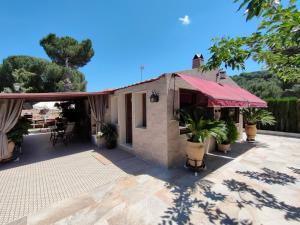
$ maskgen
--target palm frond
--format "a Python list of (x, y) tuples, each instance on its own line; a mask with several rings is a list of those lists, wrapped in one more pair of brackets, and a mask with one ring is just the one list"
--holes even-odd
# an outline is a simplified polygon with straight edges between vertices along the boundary
[(259, 122), (260, 122), (264, 125), (269, 124), (267, 125), (272, 125), (276, 123), (276, 121), (274, 117), (271, 112), (268, 111), (260, 108), (245, 108), (247, 109), (243, 109), (242, 112), (244, 118), (247, 124), (255, 124)]

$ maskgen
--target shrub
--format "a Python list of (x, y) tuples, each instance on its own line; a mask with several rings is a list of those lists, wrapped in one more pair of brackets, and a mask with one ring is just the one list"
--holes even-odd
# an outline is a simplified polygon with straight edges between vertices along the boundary
[(13, 141), (14, 143), (19, 144), (21, 143), (23, 139), (23, 135), (29, 134), (28, 133), (28, 129), (29, 129), (31, 125), (30, 121), (26, 118), (21, 116), (16, 124), (7, 134), (8, 139)]
[(104, 140), (105, 138), (106, 147), (109, 149), (115, 148), (117, 144), (117, 139), (118, 135), (117, 128), (114, 124), (110, 123), (107, 123), (102, 125), (101, 131), (103, 134)]
[(235, 142), (236, 141), (237, 141), (239, 134), (238, 130), (234, 122), (235, 121), (229, 120), (223, 122), (226, 124), (226, 134), (227, 138), (221, 140), (221, 144), (231, 144)]
[(259, 127), (262, 129), (279, 131), (290, 132), (300, 132), (299, 128), (298, 127), (299, 120), (300, 108), (298, 105), (300, 103), (297, 98), (293, 97), (288, 97), (290, 98), (270, 98), (266, 99), (266, 100), (268, 104), (268, 111), (272, 112), (277, 122), (275, 125), (263, 125)]

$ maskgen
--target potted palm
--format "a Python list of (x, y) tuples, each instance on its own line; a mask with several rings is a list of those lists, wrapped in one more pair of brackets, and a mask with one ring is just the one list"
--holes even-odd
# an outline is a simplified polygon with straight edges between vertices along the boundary
[(238, 130), (233, 120), (229, 119), (225, 121), (224, 122), (226, 126), (226, 137), (224, 140), (221, 136), (220, 141), (218, 144), (218, 150), (227, 153), (230, 149), (230, 145), (237, 141), (239, 134)]
[(216, 121), (204, 119), (199, 111), (195, 110), (187, 111), (181, 110), (180, 113), (181, 117), (184, 122), (190, 133), (187, 134), (188, 138), (185, 149), (187, 157), (187, 166), (198, 168), (204, 166), (203, 160), (205, 152), (205, 146), (204, 142), (209, 136), (213, 136), (216, 140), (225, 139), (226, 137), (226, 128), (224, 122), (220, 121)]
[(276, 123), (275, 119), (271, 112), (258, 108), (247, 108), (242, 110), (243, 117), (245, 122), (245, 130), (247, 137), (247, 141), (255, 141), (256, 132), (257, 132), (256, 124), (259, 122), (264, 125), (272, 125)]
[(105, 123), (107, 124), (103, 124), (102, 129), (101, 127), (102, 135), (104, 138), (106, 146), (109, 149), (115, 148), (117, 144), (117, 140), (118, 136), (117, 128), (114, 124), (110, 123)]

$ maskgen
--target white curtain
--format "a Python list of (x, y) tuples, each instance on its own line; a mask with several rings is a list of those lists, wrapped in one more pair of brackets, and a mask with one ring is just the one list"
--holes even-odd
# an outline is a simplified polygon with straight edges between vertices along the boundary
[(6, 134), (14, 127), (18, 120), (22, 110), (23, 100), (19, 99), (6, 99), (4, 100), (0, 100), (0, 158), (4, 158), (8, 156), (8, 141), (7, 136)]
[(101, 131), (101, 125), (104, 123), (105, 111), (107, 107), (108, 103), (108, 95), (99, 95), (97, 96), (89, 96), (88, 99), (91, 110), (92, 115), (96, 122), (96, 133), (100, 131)]

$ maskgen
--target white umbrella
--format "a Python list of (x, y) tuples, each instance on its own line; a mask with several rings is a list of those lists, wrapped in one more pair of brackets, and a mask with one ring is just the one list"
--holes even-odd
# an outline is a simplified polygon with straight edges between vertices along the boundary
[(33, 105), (34, 110), (35, 109), (45, 109), (45, 108), (54, 110), (58, 110), (57, 106), (56, 108), (55, 105), (56, 102), (39, 102)]

